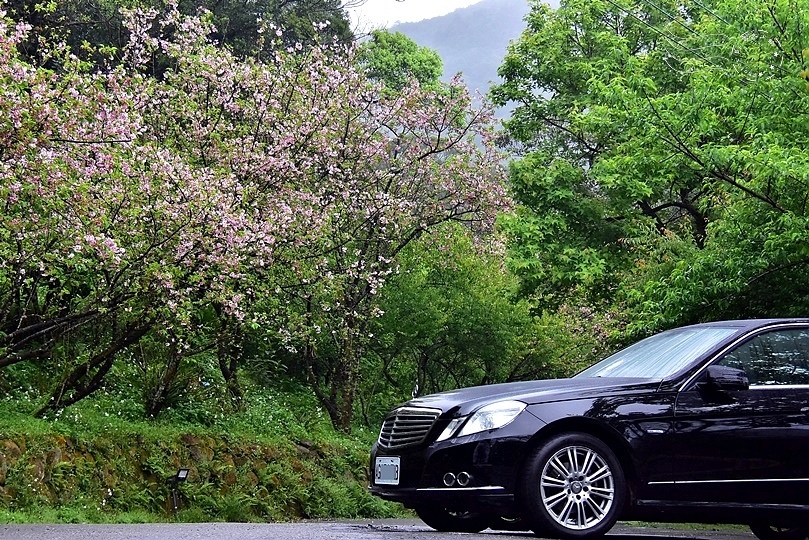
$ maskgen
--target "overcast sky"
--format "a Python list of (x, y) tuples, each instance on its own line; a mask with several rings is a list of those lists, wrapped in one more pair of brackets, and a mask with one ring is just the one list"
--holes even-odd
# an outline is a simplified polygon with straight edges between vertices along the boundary
[(477, 3), (482, 0), (368, 0), (360, 7), (349, 10), (353, 25), (357, 30), (369, 30), (390, 26), (398, 22), (414, 22), (447, 14), (457, 9)]

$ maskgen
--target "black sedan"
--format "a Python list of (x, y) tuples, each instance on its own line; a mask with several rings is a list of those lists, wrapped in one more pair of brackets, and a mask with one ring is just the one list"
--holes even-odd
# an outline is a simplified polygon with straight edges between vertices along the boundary
[(475, 532), (488, 528), (533, 530), (537, 535), (572, 539), (602, 536), (619, 520), (748, 524), (761, 540), (804, 540), (809, 534), (809, 319), (778, 319), (716, 322), (673, 329), (640, 341), (568, 379), (519, 382), (462, 389), (416, 398), (395, 409), (386, 417), (371, 456), (371, 493), (414, 509), (424, 522), (437, 530)]

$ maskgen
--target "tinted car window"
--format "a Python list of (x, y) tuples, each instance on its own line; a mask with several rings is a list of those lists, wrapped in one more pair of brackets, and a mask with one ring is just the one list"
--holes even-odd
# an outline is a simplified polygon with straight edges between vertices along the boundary
[(751, 385), (809, 385), (809, 329), (784, 329), (760, 335), (747, 342), (724, 357), (719, 364), (745, 370)]

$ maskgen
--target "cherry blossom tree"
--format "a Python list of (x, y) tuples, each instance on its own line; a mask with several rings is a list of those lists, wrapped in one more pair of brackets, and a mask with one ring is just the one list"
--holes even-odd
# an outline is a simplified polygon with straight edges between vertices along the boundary
[[(349, 429), (360, 365), (376, 295), (396, 266), (396, 256), (403, 247), (429, 229), (449, 220), (464, 221), (482, 231), (491, 227), (497, 210), (506, 204), (499, 156), (492, 148), (489, 110), (473, 110), (468, 93), (457, 84), (437, 92), (412, 85), (393, 95), (357, 70), (353, 51), (333, 42), (309, 47), (283, 45), (283, 30), (266, 25), (262, 31), (275, 54), (266, 62), (238, 58), (207, 40), (213, 29), (208, 16), (183, 17), (175, 7), (163, 12), (136, 9), (123, 13), (131, 35), (124, 64), (105, 70), (80, 62), (62, 46), (47, 50), (62, 68), (51, 72), (22, 61), (15, 47), (30, 30), (0, 15), (0, 195), (4, 205), (0, 241), (0, 369), (22, 361), (52, 363), (58, 382), (42, 413), (63, 408), (98, 389), (116, 358), (149, 333), (161, 337), (177, 358), (196, 349), (188, 335), (199, 336), (203, 311), (215, 313), (219, 322), (205, 329), (234, 398), (238, 399), (239, 342), (248, 330), (265, 332), (299, 353), (313, 388), (339, 429)], [(158, 54), (168, 59), (169, 68), (160, 79), (148, 77), (149, 61)]]
[[(488, 144), (486, 112), (471, 111), (467, 92), (456, 85), (445, 94), (422, 91), (415, 85), (394, 98), (382, 98), (378, 91), (357, 95), (352, 92), (353, 84), (346, 85), (332, 101), (352, 105), (356, 113), (342, 116), (342, 125), (335, 125), (334, 134), (356, 132), (351, 139), (341, 135), (331, 143), (333, 170), (322, 169), (314, 179), (329, 217), (328, 227), (307, 259), (315, 264), (306, 266), (297, 283), (307, 284), (289, 289), (302, 308), (294, 343), (300, 343), (309, 379), (337, 428), (349, 428), (361, 360), (368, 340), (373, 339), (367, 330), (369, 319), (377, 315), (374, 299), (390, 274), (396, 270), (399, 251), (424, 233), (449, 220), (464, 221), (484, 228), (492, 226), (496, 211), (505, 203), (498, 157)], [(355, 125), (355, 118), (363, 118), (362, 125)], [(485, 143), (476, 145), (476, 135)]]

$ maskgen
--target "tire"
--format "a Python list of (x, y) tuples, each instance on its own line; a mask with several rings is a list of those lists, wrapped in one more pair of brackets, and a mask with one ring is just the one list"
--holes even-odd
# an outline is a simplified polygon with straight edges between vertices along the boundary
[(809, 535), (809, 527), (781, 527), (760, 523), (755, 523), (750, 525), (750, 529), (759, 540), (806, 540)]
[(489, 527), (490, 519), (487, 515), (473, 512), (452, 511), (446, 508), (438, 506), (422, 506), (415, 509), (416, 513), (422, 521), (430, 527), (441, 532), (455, 532), (478, 533)]
[(612, 528), (620, 515), (626, 499), (626, 483), (622, 467), (614, 453), (605, 443), (593, 436), (581, 432), (557, 435), (535, 450), (527, 459), (520, 500), (532, 529), (537, 535), (566, 539), (583, 539), (603, 536)]

